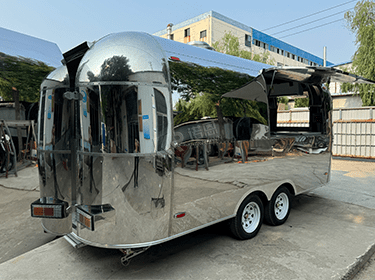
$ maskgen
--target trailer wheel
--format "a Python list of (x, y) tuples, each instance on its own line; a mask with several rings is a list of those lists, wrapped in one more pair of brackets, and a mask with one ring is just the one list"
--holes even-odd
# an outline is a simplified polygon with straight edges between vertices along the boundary
[(263, 221), (263, 216), (264, 210), (262, 202), (257, 195), (249, 195), (241, 204), (237, 212), (236, 216), (230, 222), (230, 229), (234, 236), (238, 239), (244, 240), (245, 239), (250, 239), (256, 236), (260, 229)]
[(291, 202), (290, 204), (291, 195), (289, 191), (285, 186), (282, 186), (276, 190), (271, 199), (265, 208), (265, 222), (270, 225), (277, 226), (283, 224), (288, 218), (290, 212)]

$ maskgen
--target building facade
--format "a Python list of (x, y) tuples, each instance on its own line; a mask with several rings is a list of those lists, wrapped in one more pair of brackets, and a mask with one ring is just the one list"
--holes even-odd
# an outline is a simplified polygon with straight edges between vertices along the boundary
[[(240, 49), (249, 51), (255, 54), (261, 54), (268, 52), (271, 61), (274, 61), (276, 66), (323, 66), (323, 59), (319, 57), (298, 48), (248, 26), (231, 19), (213, 11), (210, 11), (193, 18), (171, 26), (170, 35), (170, 39), (180, 42), (185, 43), (196, 41), (203, 41), (211, 45), (220, 40), (226, 33), (230, 33), (239, 38)], [(168, 38), (168, 28), (166, 28), (153, 34), (164, 38)], [(334, 64), (327, 61), (327, 67)]]

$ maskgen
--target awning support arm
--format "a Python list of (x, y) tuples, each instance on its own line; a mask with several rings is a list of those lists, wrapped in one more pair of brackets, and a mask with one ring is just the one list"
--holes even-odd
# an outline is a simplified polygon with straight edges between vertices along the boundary
[(266, 94), (269, 95), (272, 89), (274, 81), (275, 75), (277, 71), (278, 70), (274, 70), (272, 77), (271, 84), (270, 85), (270, 89), (268, 93)]

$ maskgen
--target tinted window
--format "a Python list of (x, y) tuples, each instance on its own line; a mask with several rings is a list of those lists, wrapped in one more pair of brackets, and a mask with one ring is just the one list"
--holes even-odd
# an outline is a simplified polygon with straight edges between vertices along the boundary
[(167, 136), (168, 121), (167, 114), (167, 108), (166, 101), (164, 96), (161, 92), (156, 89), (154, 89), (155, 101), (156, 105), (157, 117), (157, 149), (158, 151), (163, 150), (165, 149)]

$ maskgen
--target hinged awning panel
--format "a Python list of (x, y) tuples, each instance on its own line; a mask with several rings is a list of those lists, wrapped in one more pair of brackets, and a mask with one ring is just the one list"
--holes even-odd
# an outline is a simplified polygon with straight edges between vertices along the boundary
[[(237, 89), (224, 94), (223, 97), (238, 98), (248, 100), (260, 101), (261, 102), (268, 103), (267, 94), (267, 88), (273, 87), (275, 89), (279, 89), (283, 91), (279, 93), (275, 92), (275, 95), (301, 95), (302, 91), (299, 85), (301, 84), (316, 85), (321, 85), (327, 82), (358, 83), (375, 84), (375, 82), (362, 77), (347, 73), (335, 68), (325, 67), (276, 67), (263, 70), (261, 74), (259, 75), (249, 83)], [(286, 84), (290, 86), (281, 86)]]
[(259, 75), (249, 83), (245, 85), (244, 86), (232, 91), (224, 94), (223, 97), (236, 98), (238, 98), (248, 100), (252, 100), (261, 102), (268, 103), (267, 94), (267, 90), (266, 83), (263, 76)]

